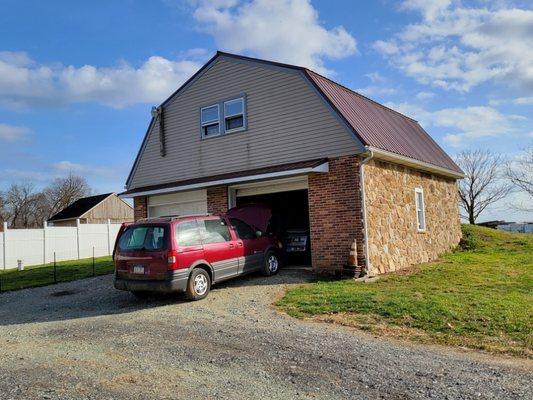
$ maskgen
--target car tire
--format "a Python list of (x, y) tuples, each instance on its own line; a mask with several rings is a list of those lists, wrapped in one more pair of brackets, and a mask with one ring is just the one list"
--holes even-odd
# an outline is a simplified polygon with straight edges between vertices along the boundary
[(195, 268), (191, 273), (187, 284), (186, 293), (188, 299), (193, 301), (200, 300), (206, 297), (210, 291), (211, 281), (210, 277), (207, 271), (201, 268)]
[(271, 276), (277, 274), (281, 265), (281, 260), (278, 253), (272, 250), (268, 250), (265, 255), (263, 268), (261, 273), (265, 276)]

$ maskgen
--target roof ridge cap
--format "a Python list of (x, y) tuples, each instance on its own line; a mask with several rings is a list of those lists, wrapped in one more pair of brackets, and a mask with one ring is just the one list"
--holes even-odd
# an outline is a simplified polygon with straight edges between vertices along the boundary
[(304, 67), (305, 72), (309, 72), (329, 81), (330, 82), (351, 93), (363, 98), (387, 110), (395, 113), (402, 117), (414, 122), (418, 123), (418, 121), (400, 112), (382, 104), (352, 89), (348, 88), (348, 87), (333, 80), (318, 73), (314, 71)]

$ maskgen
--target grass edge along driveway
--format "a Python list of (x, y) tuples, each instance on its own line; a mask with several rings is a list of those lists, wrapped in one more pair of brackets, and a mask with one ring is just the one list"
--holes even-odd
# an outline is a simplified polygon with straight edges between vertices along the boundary
[(510, 233), (464, 224), (462, 244), (458, 249), (441, 257), (438, 261), (420, 265), (408, 271), (384, 276), (374, 283), (357, 283), (352, 280), (335, 281), (324, 279), (289, 290), (276, 304), (282, 310), (294, 317), (337, 323), (362, 329), (377, 335), (384, 335), (426, 343), (434, 343), (479, 349), (493, 353), (500, 353), (529, 358), (533, 356), (533, 235)]
[(113, 261), (111, 256), (105, 256), (94, 258), (94, 272), (93, 269), (93, 258), (57, 262), (55, 274), (53, 263), (49, 264), (32, 266), (26, 267), (22, 272), (16, 269), (0, 270), (0, 292), (16, 290), (53, 284), (55, 283), (71, 281), (101, 275), (108, 274), (114, 271)]

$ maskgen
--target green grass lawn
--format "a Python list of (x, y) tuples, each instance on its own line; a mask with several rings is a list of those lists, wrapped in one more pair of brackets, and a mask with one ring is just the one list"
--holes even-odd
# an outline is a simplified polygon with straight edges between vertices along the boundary
[[(13, 270), (0, 271), (0, 291), (6, 291), (48, 285), (57, 282), (62, 282), (75, 280), (93, 276), (93, 269), (92, 258), (60, 262), (57, 263), (56, 273), (54, 279), (54, 269), (53, 264), (40, 265), (27, 267), (23, 271)], [(110, 256), (103, 257), (95, 258), (94, 271), (94, 275), (101, 275), (113, 272), (113, 262)]]
[(357, 283), (352, 280), (333, 281), (323, 280), (291, 289), (276, 305), (292, 316), (344, 324), (366, 330), (378, 335), (386, 335), (429, 343), (436, 343), (480, 349), (496, 353), (504, 353), (527, 357), (533, 357), (533, 235), (509, 233), (465, 224), (463, 228), (463, 248), (445, 255), (436, 262), (420, 265), (407, 272), (385, 276), (373, 283)]

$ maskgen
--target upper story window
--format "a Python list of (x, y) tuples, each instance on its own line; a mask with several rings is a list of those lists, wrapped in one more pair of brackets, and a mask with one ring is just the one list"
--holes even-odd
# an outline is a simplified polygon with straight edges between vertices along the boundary
[(225, 132), (229, 132), (244, 129), (244, 97), (224, 102), (224, 116)]
[(220, 134), (220, 122), (219, 124), (220, 116), (220, 108), (218, 104), (210, 106), (201, 108), (201, 122), (202, 136), (206, 137)]
[(223, 101), (201, 108), (201, 134), (202, 138), (206, 138), (219, 135), (224, 134), (242, 131), (246, 129), (246, 100), (244, 94), (243, 96)]
[(419, 188), (415, 188), (415, 199), (416, 207), (417, 223), (417, 227), (418, 231), (422, 232), (426, 230), (425, 209), (423, 189)]

